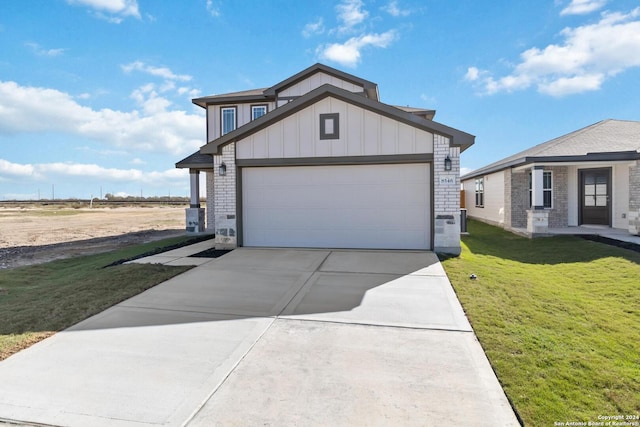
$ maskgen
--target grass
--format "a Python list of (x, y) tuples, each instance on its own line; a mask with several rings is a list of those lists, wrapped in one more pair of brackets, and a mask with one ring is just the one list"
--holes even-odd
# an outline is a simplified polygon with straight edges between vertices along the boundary
[(176, 245), (189, 240), (185, 237), (175, 237), (106, 253), (56, 261), (43, 264), (0, 271), (0, 361), (32, 344), (74, 324), (189, 269), (191, 267), (170, 267), (161, 265), (135, 264), (120, 265), (107, 268), (102, 268), (120, 259), (127, 259), (165, 247)]
[[(463, 236), (462, 256), (444, 260), (443, 265), (486, 353), (507, 395), (527, 426), (553, 426), (555, 422), (580, 421), (598, 421), (598, 415), (640, 415), (640, 253), (568, 236), (533, 239), (519, 237), (498, 228), (474, 221), (469, 221), (469, 236)], [(477, 280), (470, 280), (470, 274), (476, 274)]]

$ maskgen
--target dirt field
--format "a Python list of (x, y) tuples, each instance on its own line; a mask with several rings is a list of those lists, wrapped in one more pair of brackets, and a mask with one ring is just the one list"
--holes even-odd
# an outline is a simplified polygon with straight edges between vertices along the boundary
[(185, 226), (185, 214), (184, 207), (170, 207), (121, 207), (117, 208), (75, 209), (52, 207), (26, 208), (8, 208), (0, 207), (0, 269), (39, 263), (61, 258), (110, 250), (130, 244), (141, 243), (182, 234)]

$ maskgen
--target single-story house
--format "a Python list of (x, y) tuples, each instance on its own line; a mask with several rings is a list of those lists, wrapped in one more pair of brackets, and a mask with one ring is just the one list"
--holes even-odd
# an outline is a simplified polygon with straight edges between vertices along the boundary
[(602, 121), (536, 146), (464, 175), (461, 179), (463, 187), (464, 203), (468, 216), (531, 236), (549, 234), (555, 230), (571, 227), (595, 225), (628, 231), (632, 235), (640, 235), (640, 121), (609, 120)]
[[(177, 163), (175, 167), (189, 169), (191, 176), (191, 206), (187, 211), (187, 231), (214, 231), (217, 247), (247, 246), (400, 249), (419, 249), (455, 253), (460, 252), (459, 154), (474, 143), (474, 136), (432, 120), (435, 110), (393, 106), (380, 102), (377, 84), (322, 64), (316, 64), (270, 87), (193, 99), (193, 103), (206, 110), (207, 143), (199, 151)], [(207, 197), (206, 210), (199, 205), (199, 172), (206, 172)]]

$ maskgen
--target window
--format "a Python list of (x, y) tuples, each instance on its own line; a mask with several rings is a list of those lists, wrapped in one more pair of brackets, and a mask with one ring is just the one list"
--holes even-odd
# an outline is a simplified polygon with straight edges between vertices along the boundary
[(221, 136), (226, 134), (236, 129), (237, 122), (236, 121), (236, 113), (237, 107), (222, 107), (221, 110)]
[[(543, 207), (546, 209), (551, 209), (552, 207), (553, 194), (552, 177), (552, 171), (543, 171)], [(530, 172), (529, 177), (529, 207), (533, 206), (532, 205), (532, 176)]]
[(254, 120), (266, 114), (267, 112), (267, 105), (257, 105), (255, 106), (251, 106), (251, 120)]
[(320, 114), (320, 140), (335, 139), (339, 139), (339, 113), (331, 113), (329, 114)]
[(481, 178), (475, 180), (475, 206), (478, 207), (484, 207), (484, 180), (485, 179)]

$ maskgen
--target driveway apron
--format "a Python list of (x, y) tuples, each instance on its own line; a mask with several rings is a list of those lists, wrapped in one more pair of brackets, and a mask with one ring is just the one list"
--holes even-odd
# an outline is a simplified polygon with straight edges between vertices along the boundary
[(0, 420), (71, 426), (350, 425), (418, 425), (515, 426), (519, 424), (469, 324), (437, 257), (431, 252), (240, 248), (218, 259), (212, 260), (80, 323), (0, 363)]

